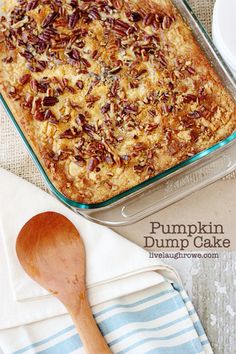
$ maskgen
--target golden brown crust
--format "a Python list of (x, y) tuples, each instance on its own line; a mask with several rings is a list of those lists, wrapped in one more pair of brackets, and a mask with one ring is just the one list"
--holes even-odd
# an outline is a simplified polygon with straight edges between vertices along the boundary
[(236, 128), (236, 107), (192, 35), (190, 30), (169, 0), (128, 1), (118, 0), (91, 1), (73, 0), (69, 3), (63, 0), (39, 0), (21, 1), (21, 5), (14, 0), (5, 2), (8, 14), (7, 19), (1, 19), (0, 52), (0, 82), (1, 92), (53, 183), (68, 198), (83, 203), (97, 203), (108, 199), (138, 184), (207, 148), (230, 135)]

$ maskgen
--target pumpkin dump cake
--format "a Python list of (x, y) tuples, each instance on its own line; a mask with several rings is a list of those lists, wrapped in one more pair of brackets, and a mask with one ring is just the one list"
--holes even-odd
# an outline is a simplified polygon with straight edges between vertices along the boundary
[(1, 92), (16, 119), (53, 183), (66, 197), (79, 202), (91, 204), (104, 201), (150, 178), (224, 139), (235, 130), (236, 122), (235, 104), (225, 89), (180, 14), (169, 0), (112, 0), (97, 1), (83, 0), (4, 0), (3, 4), (6, 15), (0, 19), (0, 78)]

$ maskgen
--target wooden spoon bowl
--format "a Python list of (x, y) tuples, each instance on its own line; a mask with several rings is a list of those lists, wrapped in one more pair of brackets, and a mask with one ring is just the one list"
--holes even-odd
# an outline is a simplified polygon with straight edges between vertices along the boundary
[(86, 291), (85, 274), (85, 251), (83, 243), (77, 230), (73, 224), (63, 215), (53, 212), (46, 212), (35, 216), (26, 223), (19, 233), (16, 244), (16, 250), (18, 258), (22, 266), (28, 275), (60, 300), (67, 309), (73, 320), (82, 341), (85, 349), (88, 354), (110, 354), (111, 352), (104, 338), (100, 332), (94, 319), (89, 304)]

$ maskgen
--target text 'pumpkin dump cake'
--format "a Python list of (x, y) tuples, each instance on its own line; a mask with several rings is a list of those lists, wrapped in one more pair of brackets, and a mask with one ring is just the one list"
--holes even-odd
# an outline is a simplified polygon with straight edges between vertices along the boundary
[(235, 104), (220, 82), (216, 74), (194, 38), (189, 28), (173, 5), (169, 0), (138, 1), (108, 0), (101, 1), (63, 0), (5, 0), (6, 17), (1, 17), (0, 52), (0, 74), (1, 92), (53, 183), (68, 198), (85, 203), (97, 203), (108, 199), (150, 178), (224, 139), (234, 131), (236, 124)]

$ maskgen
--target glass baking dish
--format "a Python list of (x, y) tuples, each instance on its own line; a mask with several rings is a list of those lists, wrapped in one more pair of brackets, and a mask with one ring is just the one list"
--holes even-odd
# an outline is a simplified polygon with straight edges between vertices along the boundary
[[(86, 218), (98, 223), (110, 226), (118, 226), (125, 225), (136, 222), (151, 214), (164, 208), (173, 203), (227, 175), (236, 169), (236, 131), (226, 139), (181, 163), (134, 187), (110, 199), (98, 204), (82, 204), (74, 201), (67, 198), (54, 186), (30, 145), (21, 129), (2, 96), (0, 94), (0, 99), (10, 118), (20, 135), (33, 160), (43, 177), (51, 193), (75, 212), (80, 214)], [(217, 51), (208, 35), (199, 21), (194, 14), (186, 0), (172, 0), (172, 1), (191, 28), (193, 33), (209, 60), (221, 79), (224, 85), (235, 100), (236, 94), (236, 83), (232, 77), (230, 71)]]

